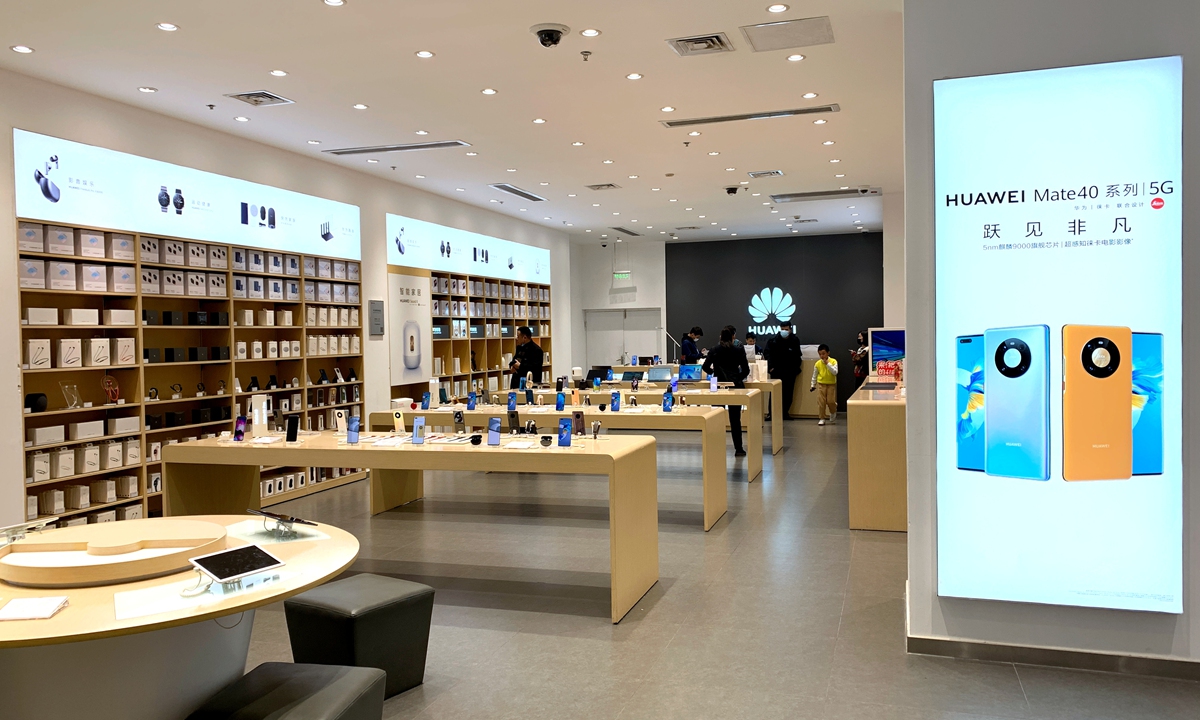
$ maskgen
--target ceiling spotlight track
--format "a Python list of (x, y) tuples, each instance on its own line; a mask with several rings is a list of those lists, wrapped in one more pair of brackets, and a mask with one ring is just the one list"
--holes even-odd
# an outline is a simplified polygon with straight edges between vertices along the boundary
[(722, 116), (717, 116), (677, 120), (660, 120), (659, 122), (668, 128), (674, 128), (749, 120), (756, 120), (791, 117), (805, 115), (833, 113), (840, 112), (840, 107), (837, 103), (812, 107)]
[(418, 150), (440, 149), (470, 147), (470, 144), (460, 140), (451, 141), (436, 141), (364, 147), (333, 149), (322, 151), (334, 155), (350, 155), (395, 152), (402, 152)]
[(509, 183), (496, 183), (488, 185), (492, 188), (533, 202), (543, 202), (547, 199)]

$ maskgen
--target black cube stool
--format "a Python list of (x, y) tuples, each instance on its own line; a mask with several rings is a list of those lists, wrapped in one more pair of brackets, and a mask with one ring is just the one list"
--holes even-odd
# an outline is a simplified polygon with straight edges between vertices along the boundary
[(315, 588), (285, 601), (285, 612), (294, 662), (379, 668), (387, 673), (385, 696), (390, 697), (422, 683), (428, 646), (434, 590), (426, 585), (372, 574), (360, 574)]
[(386, 674), (378, 669), (283, 663), (264, 663), (213, 696), (199, 709), (189, 715), (187, 720), (382, 720)]

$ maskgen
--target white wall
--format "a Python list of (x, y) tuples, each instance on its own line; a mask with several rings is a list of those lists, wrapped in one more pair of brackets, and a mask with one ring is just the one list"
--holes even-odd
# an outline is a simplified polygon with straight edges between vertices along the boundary
[[(1184, 448), (1200, 447), (1195, 394), (1188, 380), (1200, 373), (1197, 314), (1191, 312), (1200, 275), (1200, 261), (1192, 249), (1200, 238), (1200, 147), (1194, 141), (1200, 134), (1200, 4), (1194, 0), (1004, 0), (906, 0), (904, 10), (905, 42), (905, 119), (908, 405), (909, 556), (909, 635), (1200, 661), (1200, 569), (1194, 548), (1200, 547), (1200, 493), (1184, 490), (1185, 611), (1181, 616), (937, 598), (936, 589), (934, 391), (934, 234), (932, 80), (937, 79), (1181, 54), (1185, 65), (1184, 256)], [(1200, 473), (1200, 455), (1184, 449), (1185, 482)]]
[[(586, 339), (584, 331), (584, 310), (603, 309), (660, 308), (661, 320), (665, 328), (666, 291), (665, 242), (640, 239), (619, 243), (609, 242), (608, 248), (602, 248), (600, 239), (572, 242), (570, 259), (571, 277), (571, 300), (572, 326), (581, 330), (572, 338), (571, 366), (586, 367)], [(633, 274), (629, 281), (613, 281), (614, 261), (618, 270), (630, 270)], [(663, 347), (666, 351), (668, 341), (664, 340)], [(560, 367), (559, 373), (569, 369)]]
[(883, 275), (884, 327), (905, 327), (905, 235), (904, 192), (883, 194)]
[[(387, 298), (385, 214), (389, 212), (551, 249), (552, 294), (552, 358), (558, 367), (571, 355), (570, 253), (567, 235), (310, 158), (13, 73), (0, 70), (0, 254), (14, 271), (17, 261), (11, 129), (15, 127), (358, 205), (361, 209), (363, 248), (363, 300)], [(0, 425), (0, 457), (23, 468), (19, 342), (0, 343), (0, 389)], [(388, 344), (385, 338), (368, 338), (364, 346), (365, 410), (386, 409), (390, 393)], [(23, 470), (15, 470), (0, 477), (0, 526), (24, 520)], [(19, 300), (15, 282), (0, 282), (0, 337), (19, 338)]]

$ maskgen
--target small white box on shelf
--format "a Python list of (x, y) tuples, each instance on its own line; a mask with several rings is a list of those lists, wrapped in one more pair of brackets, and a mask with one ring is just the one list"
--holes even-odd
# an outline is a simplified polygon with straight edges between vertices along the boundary
[(76, 290), (76, 267), (74, 262), (48, 261), (46, 265), (46, 273), (49, 289), (58, 290)]
[(153, 268), (147, 268), (143, 267), (140, 272), (140, 277), (141, 291), (143, 295), (156, 295), (161, 294), (161, 283), (160, 270)]
[(316, 302), (316, 283), (305, 281), (304, 284), (304, 301), (309, 302)]
[(69, 485), (64, 488), (64, 498), (65, 508), (73, 510), (82, 509), (86, 509), (90, 507), (90, 490), (89, 486), (83, 485)]
[(342, 335), (339, 339), (339, 344), (338, 353), (345, 355), (351, 353), (350, 344), (350, 336), (346, 335)]
[(129, 309), (105, 309), (103, 312), (103, 324), (107, 326), (136, 326), (136, 311)]
[(162, 483), (161, 472), (151, 472), (147, 477), (147, 492), (162, 492)]
[(51, 343), (49, 339), (29, 339), (26, 342), (24, 363), (32, 370), (42, 370), (51, 368)]
[(360, 280), (360, 264), (356, 262), (347, 262), (347, 280), (357, 281)]
[(318, 337), (318, 350), (317, 354), (322, 356), (330, 354), (329, 341), (330, 336), (322, 335)]
[(83, 349), (82, 344), (82, 340), (77, 338), (58, 339), (55, 367), (62, 368), (83, 367), (82, 357)]
[(50, 474), (50, 454), (43, 452), (36, 452), (27, 456), (26, 475), (26, 483), (42, 482), (51, 479)]
[(41, 515), (57, 515), (62, 514), (66, 510), (63, 490), (53, 489), (41, 491), (38, 497), (38, 510)]
[(107, 442), (103, 448), (103, 454), (99, 453), (100, 448), (96, 448), (98, 457), (101, 464), (101, 469), (110, 470), (119, 468), (124, 465), (124, 445), (120, 442)]
[(135, 294), (137, 291), (137, 286), (138, 282), (135, 268), (131, 266), (108, 266), (107, 271), (106, 285), (109, 292)]
[(95, 524), (111, 522), (115, 522), (117, 518), (115, 509), (88, 514), (87, 519), (87, 524)]
[(105, 243), (103, 233), (89, 230), (75, 229), (74, 236), (74, 250), (76, 255), (82, 257), (105, 258)]
[(185, 255), (186, 257), (185, 244), (181, 242), (172, 240), (160, 240), (160, 256), (159, 263), (182, 266), (186, 264)]
[(317, 258), (317, 276), (320, 278), (332, 278), (332, 260), (325, 258)]
[(330, 308), (326, 307), (316, 308), (317, 312), (317, 321), (316, 326), (321, 327), (327, 327), (329, 323)]
[(359, 322), (359, 308), (350, 308), (350, 318), (349, 326), (354, 327), (358, 327), (360, 323)]
[(100, 420), (73, 423), (68, 424), (68, 436), (71, 441), (83, 440), (101, 437), (105, 434), (105, 421)]
[(38, 515), (38, 496), (34, 495), (26, 495), (26, 517), (27, 521), (32, 521), (37, 519)]
[(91, 482), (88, 488), (92, 503), (103, 504), (116, 502), (117, 498), (116, 489), (116, 483), (114, 479), (102, 479)]
[(237, 341), (235, 345), (235, 355), (234, 359), (239, 360), (243, 360), (247, 359), (247, 343), (244, 341)]
[(284, 256), (280, 253), (268, 253), (266, 258), (267, 266), (266, 271), (270, 274), (275, 274), (280, 275), (284, 274)]
[(115, 349), (113, 355), (113, 365), (125, 366), (137, 364), (136, 341), (134, 338), (114, 338)]
[(102, 469), (109, 469), (110, 466), (103, 464), (105, 458), (101, 455), (101, 448), (91, 444), (74, 448), (74, 474), (94, 473)]
[(232, 278), (233, 285), (232, 290), (232, 298), (247, 298), (248, 290), (247, 276), (237, 275), (233, 275)]
[(207, 274), (199, 272), (187, 272), (185, 275), (186, 295), (192, 297), (206, 297), (208, 293), (208, 287)]
[(315, 327), (317, 322), (317, 308), (314, 306), (305, 307), (305, 327)]
[(258, 325), (261, 326), (270, 327), (275, 325), (275, 311), (263, 309), (258, 311)]
[(186, 263), (188, 267), (201, 268), (208, 268), (208, 250), (205, 244), (197, 243), (186, 243), (186, 255), (187, 259)]
[(317, 283), (317, 302), (332, 302), (332, 287), (330, 283)]
[(76, 265), (77, 273), (77, 280), (76, 289), (81, 291), (90, 292), (104, 292), (108, 290), (108, 285), (106, 267), (102, 265), (82, 264)]
[(122, 443), (123, 465), (133, 465), (141, 462), (141, 441), (135, 438), (126, 440)]
[(360, 289), (358, 285), (349, 285), (346, 289), (346, 301), (350, 303), (360, 303)]
[(235, 323), (240, 327), (250, 327), (254, 326), (254, 311), (249, 309), (242, 309), (235, 312)]
[(67, 256), (74, 255), (74, 232), (71, 228), (56, 226), (46, 226), (45, 231), (45, 251), (48, 253)]
[(139, 503), (118, 507), (114, 509), (116, 520), (120, 521), (142, 519), (143, 515), (142, 507)]
[(50, 473), (51, 479), (57, 479), (69, 477), (75, 474), (75, 456), (73, 452), (70, 448), (60, 448), (50, 451)]
[(276, 315), (277, 325), (287, 327), (293, 326), (293, 311), (289, 310), (277, 310)]
[(274, 495), (274, 479), (264, 479), (260, 481), (260, 497), (270, 497)]
[(151, 442), (148, 446), (148, 461), (154, 462), (161, 460), (161, 450), (162, 442)]
[(257, 340), (251, 342), (251, 359), (259, 359), (263, 358), (263, 349), (262, 342)]
[(141, 418), (137, 415), (107, 419), (107, 435), (121, 435), (139, 432), (141, 429)]
[(343, 303), (347, 302), (347, 288), (345, 284), (336, 283), (332, 285), (332, 302)]
[(354, 354), (356, 355), (361, 353), (361, 341), (359, 335), (355, 335), (350, 337), (350, 354)]
[(265, 255), (262, 251), (250, 249), (247, 253), (247, 265), (246, 269), (250, 272), (264, 272), (265, 268)]
[(299, 340), (291, 340), (292, 357), (297, 358), (301, 357), (301, 345)]
[(248, 299), (265, 299), (265, 282), (263, 278), (251, 275), (248, 279)]
[(277, 341), (267, 341), (267, 359), (275, 359), (279, 357), (279, 349)]
[(18, 247), (19, 251), (30, 252), (45, 252), (45, 233), (44, 226), (40, 223), (18, 222)]
[(347, 279), (347, 267), (345, 261), (338, 261), (334, 260), (332, 264), (332, 277), (335, 279)]
[(317, 335), (310, 335), (307, 339), (307, 356), (312, 357), (318, 355), (319, 344)]
[(272, 278), (267, 279), (267, 299), (274, 300), (284, 300), (284, 281), (280, 279)]
[(27, 431), (27, 439), (32, 445), (37, 446), (55, 443), (60, 443), (65, 441), (65, 427), (60, 425), (46, 427), (30, 428)]
[(284, 340), (279, 343), (279, 347), (278, 351), (281, 358), (291, 358), (291, 345), (290, 341)]
[(235, 247), (231, 249), (231, 269), (236, 270), (247, 270), (247, 251), (242, 248)]
[(164, 269), (160, 271), (162, 282), (162, 295), (185, 296), (185, 273), (180, 271)]
[(118, 497), (125, 498), (137, 497), (138, 493), (138, 479), (136, 475), (116, 476), (116, 490)]
[(214, 269), (228, 269), (228, 247), (217, 245), (207, 245), (208, 257), (208, 267)]
[(285, 255), (284, 262), (285, 274), (289, 276), (299, 276), (301, 260), (299, 255)]
[(46, 289), (46, 265), (45, 261), (37, 259), (21, 258), (19, 262), (19, 288), (42, 289)]
[(349, 308), (340, 308), (338, 311), (338, 319), (339, 317), (338, 325), (342, 327), (348, 327), (351, 325)]
[(143, 237), (140, 238), (139, 248), (140, 250), (140, 257), (142, 262), (159, 262), (160, 254), (160, 242), (157, 238)]
[(284, 299), (288, 301), (299, 301), (300, 297), (300, 285), (299, 281), (291, 280), (284, 281)]
[(302, 262), (303, 268), (303, 277), (317, 277), (317, 262), (315, 257), (304, 257)]
[(225, 274), (221, 273), (209, 273), (207, 277), (208, 282), (207, 291), (208, 297), (215, 297), (224, 298), (227, 294), (227, 279)]

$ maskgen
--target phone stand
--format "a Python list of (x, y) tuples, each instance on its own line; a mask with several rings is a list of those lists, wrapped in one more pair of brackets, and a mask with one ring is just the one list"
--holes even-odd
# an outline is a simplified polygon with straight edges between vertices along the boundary
[[(294, 523), (281, 519), (270, 520), (264, 517), (264, 531), (271, 533), (276, 541), (291, 540), (295, 539), (299, 536), (294, 527)], [(274, 526), (269, 526), (272, 521)]]

